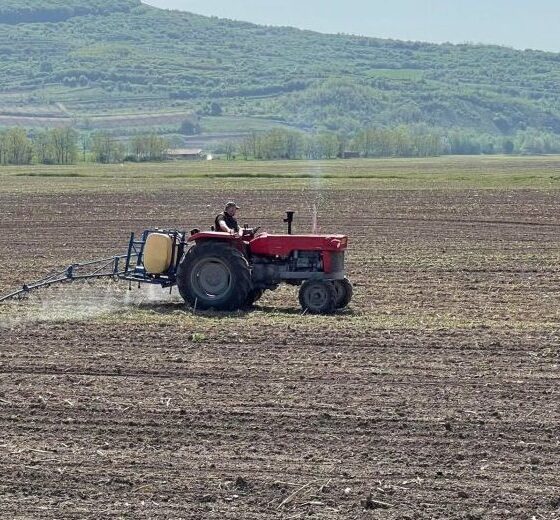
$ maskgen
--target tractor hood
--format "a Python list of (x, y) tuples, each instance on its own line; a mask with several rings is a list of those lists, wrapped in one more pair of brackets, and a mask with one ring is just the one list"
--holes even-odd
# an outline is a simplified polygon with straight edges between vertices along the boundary
[(252, 254), (270, 256), (288, 257), (294, 251), (318, 251), (341, 252), (347, 249), (348, 237), (343, 235), (271, 235), (263, 232), (248, 243)]

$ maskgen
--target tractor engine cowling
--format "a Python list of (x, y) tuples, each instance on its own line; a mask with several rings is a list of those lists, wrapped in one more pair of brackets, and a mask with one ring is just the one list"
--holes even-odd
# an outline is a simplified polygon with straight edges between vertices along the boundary
[(345, 277), (344, 266), (344, 257), (347, 246), (347, 237), (342, 235), (270, 235), (263, 233), (249, 242), (250, 258), (253, 280), (256, 287), (268, 288), (277, 285), (282, 282), (297, 283), (311, 279), (341, 280)]

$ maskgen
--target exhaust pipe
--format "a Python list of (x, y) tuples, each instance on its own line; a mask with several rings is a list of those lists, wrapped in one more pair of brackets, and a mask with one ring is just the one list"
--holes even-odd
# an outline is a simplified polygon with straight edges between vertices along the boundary
[(287, 211), (286, 213), (287, 217), (282, 221), (287, 224), (287, 231), (288, 235), (292, 235), (292, 224), (295, 212), (293, 211)]

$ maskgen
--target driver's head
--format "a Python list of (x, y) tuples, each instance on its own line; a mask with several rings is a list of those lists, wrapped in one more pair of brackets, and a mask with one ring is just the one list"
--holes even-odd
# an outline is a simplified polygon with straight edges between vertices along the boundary
[(229, 202), (226, 204), (225, 211), (227, 213), (233, 217), (236, 213), (238, 209), (240, 209), (235, 202)]

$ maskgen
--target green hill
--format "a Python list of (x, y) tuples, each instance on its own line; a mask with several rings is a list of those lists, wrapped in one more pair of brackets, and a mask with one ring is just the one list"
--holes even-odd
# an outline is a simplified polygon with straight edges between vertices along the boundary
[(0, 0), (0, 114), (20, 111), (41, 113), (62, 106), (60, 115), (80, 119), (94, 115), (194, 109), (206, 113), (268, 118), (311, 129), (354, 130), (361, 127), (421, 123), (444, 128), (466, 128), (481, 132), (509, 135), (529, 127), (560, 135), (560, 54), (476, 45), (440, 45), (318, 33), (290, 28), (269, 27), (154, 8), (132, 0)]

